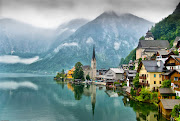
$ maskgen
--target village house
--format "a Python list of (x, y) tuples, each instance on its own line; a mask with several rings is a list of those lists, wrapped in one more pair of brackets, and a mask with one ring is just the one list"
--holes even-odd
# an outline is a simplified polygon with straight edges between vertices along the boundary
[(162, 50), (167, 50), (169, 48), (169, 44), (168, 40), (159, 40), (155, 41), (154, 38), (153, 34), (149, 31), (146, 33), (145, 40), (139, 40), (138, 46), (136, 50), (136, 60), (139, 60), (137, 59), (142, 58), (143, 61), (145, 57), (147, 59), (150, 60), (150, 59), (157, 51)]
[(176, 37), (176, 38), (173, 43), (173, 47), (175, 47), (179, 48), (180, 44), (180, 37)]
[(158, 97), (159, 101), (161, 99), (175, 99), (176, 94), (174, 92), (171, 88), (159, 88), (158, 91)]
[(97, 72), (96, 75), (96, 79), (99, 80), (103, 80), (104, 78), (104, 76), (107, 71), (107, 69), (100, 69), (95, 72)]
[(111, 68), (105, 73), (104, 78), (106, 81), (107, 82), (113, 82), (123, 80), (124, 78), (123, 73), (124, 75), (124, 70), (120, 68)]
[(135, 78), (137, 71), (138, 70), (125, 70), (124, 73), (124, 80), (127, 81), (127, 87), (132, 87), (133, 85), (133, 79)]
[(178, 69), (175, 70), (173, 70), (169, 72), (167, 72), (163, 74), (162, 73), (162, 78), (163, 82), (165, 80), (171, 80), (171, 86), (174, 91), (175, 91), (177, 97), (178, 95), (180, 98), (180, 70)]
[(164, 66), (165, 64), (165, 67), (169, 70), (180, 69), (180, 56), (172, 55), (171, 54), (167, 60), (166, 59)]
[(159, 88), (157, 87), (160, 87), (162, 82), (162, 74), (164, 73), (163, 71), (164, 65), (162, 61), (150, 60), (143, 60), (140, 64), (137, 71), (139, 74), (139, 81), (140, 85), (150, 89), (151, 91)]
[(180, 99), (161, 99), (158, 105), (158, 109), (159, 111), (163, 116), (164, 117), (167, 119), (170, 119), (172, 110), (173, 109), (175, 105), (179, 105), (180, 103)]
[(67, 75), (67, 79), (72, 79), (73, 77), (72, 76), (75, 70), (75, 67), (74, 67), (70, 70), (68, 70)]

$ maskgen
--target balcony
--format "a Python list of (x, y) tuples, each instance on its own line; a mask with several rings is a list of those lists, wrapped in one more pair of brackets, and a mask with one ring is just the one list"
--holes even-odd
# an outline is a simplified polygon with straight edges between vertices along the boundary
[(143, 82), (138, 83), (142, 86), (149, 86), (149, 84), (144, 82)]
[(169, 63), (167, 64), (165, 65), (167, 66), (175, 66), (175, 63)]
[(139, 79), (146, 79), (146, 76), (139, 76)]

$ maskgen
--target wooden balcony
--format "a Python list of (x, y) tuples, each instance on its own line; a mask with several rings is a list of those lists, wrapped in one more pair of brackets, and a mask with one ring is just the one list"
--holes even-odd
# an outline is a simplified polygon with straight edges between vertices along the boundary
[(175, 63), (169, 63), (167, 64), (165, 65), (167, 66), (175, 66)]
[(142, 86), (149, 86), (149, 84), (144, 82), (143, 82), (138, 83)]
[(146, 79), (146, 76), (139, 76), (139, 79)]

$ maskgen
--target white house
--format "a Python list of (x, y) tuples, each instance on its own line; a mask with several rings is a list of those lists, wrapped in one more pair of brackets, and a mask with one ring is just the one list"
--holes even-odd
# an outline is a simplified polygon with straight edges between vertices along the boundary
[(104, 78), (106, 81), (116, 81), (124, 79), (123, 74), (124, 74), (124, 70), (119, 68), (111, 68), (105, 73)]

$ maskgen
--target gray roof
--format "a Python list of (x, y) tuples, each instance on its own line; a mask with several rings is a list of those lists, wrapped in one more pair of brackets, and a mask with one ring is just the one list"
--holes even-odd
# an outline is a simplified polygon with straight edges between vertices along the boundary
[(169, 53), (165, 50), (160, 50), (157, 52), (161, 55), (168, 55)]
[(90, 69), (90, 66), (88, 65), (86, 65), (82, 67), (84, 69), (82, 70)]
[(143, 60), (142, 62), (145, 67), (145, 68), (147, 71), (148, 72), (163, 72), (164, 65), (162, 61), (160, 61), (160, 67), (157, 66), (157, 62), (159, 61), (153, 60)]
[(160, 95), (161, 94), (175, 94), (171, 88), (159, 88)]
[(138, 48), (169, 48), (169, 44), (168, 40), (139, 40)]
[(180, 39), (180, 37), (176, 37), (176, 40), (175, 38), (174, 42), (178, 42)]
[(160, 50), (159, 48), (147, 48), (143, 51), (146, 52), (156, 52)]
[(162, 104), (165, 110), (166, 109), (173, 109), (175, 105), (179, 105), (180, 101), (180, 99), (161, 99)]
[(154, 37), (151, 31), (147, 30), (149, 31), (147, 32), (145, 38), (153, 37), (154, 39)]

